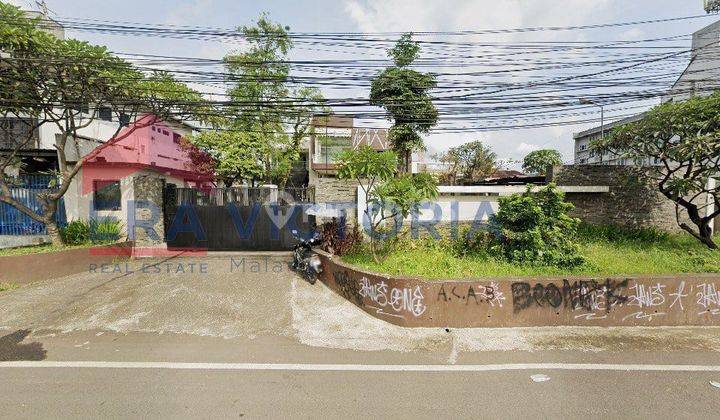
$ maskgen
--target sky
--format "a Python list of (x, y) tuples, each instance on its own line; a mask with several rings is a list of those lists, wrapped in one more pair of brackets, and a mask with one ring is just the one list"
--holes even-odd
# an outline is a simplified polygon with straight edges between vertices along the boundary
[[(402, 0), (312, 0), (308, 1), (188, 0), (46, 0), (53, 17), (93, 19), (157, 24), (231, 28), (252, 23), (261, 12), (268, 12), (273, 20), (289, 26), (295, 32), (345, 32), (458, 31), (551, 26), (575, 26), (614, 22), (626, 22), (698, 15), (704, 14), (701, 0)], [(425, 140), (431, 151), (441, 151), (468, 141), (481, 140), (492, 147), (502, 160), (520, 160), (528, 152), (541, 148), (554, 148), (561, 151), (566, 161), (573, 159), (573, 133), (592, 127), (595, 123), (581, 123), (574, 125), (494, 131), (439, 132), (428, 135)], [(489, 34), (463, 38), (474, 42), (577, 41), (598, 41), (635, 40), (691, 33), (711, 23), (717, 16), (676, 22), (587, 30), (532, 33)], [(69, 31), (69, 36), (108, 46), (113, 52), (187, 56), (220, 59), (228, 52), (244, 48), (241, 43), (220, 41), (196, 41), (181, 39), (144, 38)], [(347, 58), (348, 53), (302, 45), (296, 47), (290, 55), (295, 59), (325, 59), (340, 56)], [(367, 97), (368, 89), (356, 88), (348, 92), (327, 87), (324, 93), (328, 98), (348, 96)], [(384, 51), (367, 50), (353, 53), (364, 58), (384, 58)], [(34, 0), (11, 0), (17, 5), (28, 8)], [(386, 121), (365, 121), (363, 125), (387, 126)], [(454, 73), (458, 65), (449, 63), (442, 71)], [(654, 102), (639, 103), (638, 111)], [(682, 39), (685, 44), (690, 47), (690, 39)], [(679, 73), (682, 69), (680, 65), (672, 70)], [(454, 79), (462, 83), (462, 75)]]

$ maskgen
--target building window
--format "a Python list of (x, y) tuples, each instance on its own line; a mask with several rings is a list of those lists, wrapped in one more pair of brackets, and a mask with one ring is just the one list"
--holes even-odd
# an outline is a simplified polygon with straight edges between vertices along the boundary
[(99, 108), (98, 109), (98, 116), (100, 120), (107, 121), (111, 121), (112, 119), (112, 109), (109, 107), (101, 107)]
[(93, 184), (94, 193), (93, 198), (93, 206), (95, 211), (110, 210), (115, 211), (121, 209), (121, 190), (119, 181), (94, 181)]
[(352, 141), (350, 137), (338, 136), (318, 136), (315, 143), (316, 147), (314, 159), (314, 163), (326, 164), (337, 164), (341, 154), (346, 151), (352, 149)]
[(130, 115), (124, 113), (120, 113), (119, 116), (119, 123), (121, 127), (125, 127), (129, 125), (130, 121)]

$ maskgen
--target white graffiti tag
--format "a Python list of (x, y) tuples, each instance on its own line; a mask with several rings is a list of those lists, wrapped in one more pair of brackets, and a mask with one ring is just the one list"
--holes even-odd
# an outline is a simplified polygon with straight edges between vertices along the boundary
[[(683, 279), (679, 284), (676, 292), (668, 295), (673, 298), (672, 302), (669, 307), (671, 310), (678, 303), (680, 311), (684, 310), (683, 303), (682, 299), (688, 296), (689, 293), (685, 293), (686, 282)], [(692, 289), (692, 286), (689, 288)]]
[(388, 287), (386, 283), (382, 281), (376, 284), (371, 284), (367, 278), (362, 278), (360, 284), (360, 288), (359, 293), (362, 297), (366, 297), (375, 303), (383, 307), (387, 305), (387, 291)]
[(478, 290), (477, 295), (483, 299), (487, 302), (493, 307), (497, 304), (499, 307), (503, 307), (503, 303), (506, 299), (498, 284), (492, 281), (489, 286), (483, 285), (478, 285)]
[(397, 313), (409, 313), (416, 317), (420, 316), (425, 312), (426, 308), (424, 296), (420, 287), (421, 286), (389, 289), (388, 285), (383, 281), (374, 284), (368, 279), (363, 277), (360, 282), (360, 288), (359, 293), (363, 298), (367, 298), (378, 307), (373, 306), (381, 314), (397, 316), (383, 311), (384, 308), (389, 307)]
[(701, 306), (706, 310), (700, 313), (708, 312), (715, 315), (720, 313), (720, 295), (714, 283), (704, 283), (697, 286), (698, 291), (696, 294), (697, 300), (697, 304)]
[(424, 297), (421, 290), (420, 286), (416, 286), (414, 289), (410, 288), (405, 288), (399, 289), (393, 288), (390, 295), (390, 306), (397, 312), (407, 311), (411, 313), (416, 317), (421, 315), (425, 312), (426, 308), (424, 301)]
[(663, 290), (667, 286), (659, 283), (655, 285), (636, 284), (629, 289), (636, 291), (634, 295), (629, 295), (627, 305), (630, 306), (637, 306), (641, 308), (647, 307), (647, 308), (663, 305), (666, 299)]

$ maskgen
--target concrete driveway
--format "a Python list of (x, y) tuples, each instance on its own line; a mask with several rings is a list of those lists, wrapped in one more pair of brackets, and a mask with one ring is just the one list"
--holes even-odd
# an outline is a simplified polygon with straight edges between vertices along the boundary
[(47, 335), (86, 331), (103, 331), (121, 333), (178, 334), (229, 339), (241, 338), (282, 337), (307, 346), (368, 351), (387, 350), (406, 352), (438, 352), (446, 362), (454, 363), (462, 353), (513, 350), (529, 351), (556, 350), (599, 352), (641, 349), (651, 346), (668, 350), (720, 350), (720, 334), (713, 328), (581, 328), (572, 327), (499, 329), (411, 329), (397, 327), (370, 317), (319, 283), (312, 287), (288, 269), (289, 256), (282, 254), (260, 256), (236, 254), (192, 258), (145, 259), (102, 266), (89, 266), (87, 272), (27, 286), (0, 294), (0, 329), (8, 331), (29, 330), (35, 335)]
[[(201, 258), (142, 260), (102, 267), (90, 267), (83, 273), (0, 293), (0, 392), (6, 402), (0, 411), (9, 417), (45, 417), (59, 413), (64, 417), (190, 416), (237, 415), (312, 417), (317, 415), (423, 417), (454, 414), (462, 417), (528, 415), (548, 416), (621, 417), (669, 416), (714, 417), (720, 389), (709, 385), (720, 377), (720, 328), (613, 328), (437, 329), (403, 329), (372, 318), (319, 284), (311, 286), (287, 270), (288, 256), (265, 257), (218, 255)], [(545, 374), (551, 380), (534, 382), (532, 375)], [(34, 396), (40, 388), (44, 404), (37, 404)], [(702, 366), (698, 372), (687, 372), (686, 365)], [(622, 416), (612, 408), (623, 405)], [(638, 371), (624, 369), (632, 364)]]

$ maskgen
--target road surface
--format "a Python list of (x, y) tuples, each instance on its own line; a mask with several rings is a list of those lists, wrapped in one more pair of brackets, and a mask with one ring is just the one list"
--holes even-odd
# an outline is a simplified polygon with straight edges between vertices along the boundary
[(188, 261), (152, 261), (162, 270), (145, 269), (145, 261), (36, 284), (0, 294), (0, 417), (5, 418), (116, 418), (139, 417), (166, 418), (264, 417), (279, 418), (357, 417), (409, 418), (720, 418), (720, 375), (720, 328), (537, 328), (515, 329), (404, 329), (375, 320), (320, 285), (310, 286), (284, 269), (274, 270), (274, 262), (257, 259), (262, 269), (251, 270), (248, 258), (243, 266), (227, 257), (197, 259), (192, 273)]

